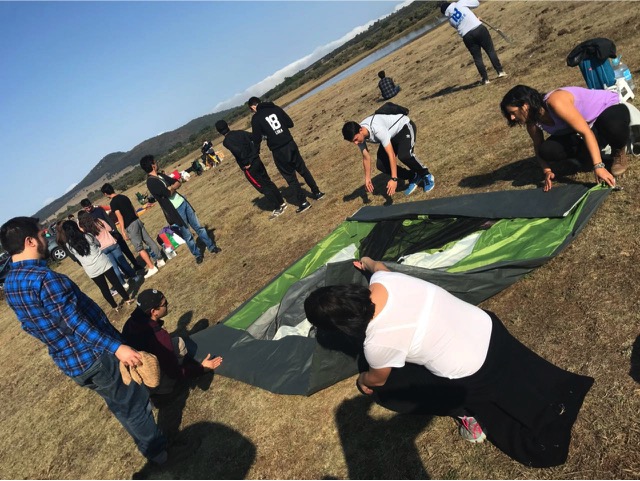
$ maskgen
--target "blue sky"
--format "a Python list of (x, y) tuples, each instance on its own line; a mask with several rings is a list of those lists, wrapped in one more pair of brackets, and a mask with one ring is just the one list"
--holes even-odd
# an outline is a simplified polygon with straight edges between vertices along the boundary
[(112, 152), (129, 150), (145, 139), (176, 128), (199, 116), (242, 103), (249, 93), (259, 95), (361, 31), (371, 22), (392, 12), (402, 3), (396, 1), (323, 1), (272, 2), (268, 1), (194, 2), (0, 2), (0, 152), (5, 180), (0, 196), (0, 223), (19, 215), (31, 215), (80, 181), (102, 157)]

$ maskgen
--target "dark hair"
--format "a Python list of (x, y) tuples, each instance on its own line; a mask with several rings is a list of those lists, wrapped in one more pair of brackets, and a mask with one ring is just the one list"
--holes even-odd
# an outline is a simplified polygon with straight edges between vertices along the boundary
[(380, 79), (385, 78), (385, 72), (386, 71), (382, 70), (378, 72), (378, 76)]
[(230, 130), (226, 121), (224, 120), (219, 120), (215, 123), (215, 127), (218, 132), (223, 135), (226, 135)]
[(106, 183), (101, 187), (101, 191), (103, 194), (110, 195), (111, 195), (115, 193), (114, 189), (111, 184), (107, 183)]
[(247, 105), (250, 107), (257, 105), (260, 103), (260, 98), (253, 96), (248, 100)]
[(500, 108), (510, 127), (517, 125), (519, 123), (511, 119), (510, 113), (506, 110), (508, 106), (515, 107), (521, 107), (526, 104), (529, 106), (527, 121), (528, 124), (533, 124), (539, 121), (542, 114), (541, 110), (546, 108), (542, 94), (533, 88), (523, 85), (517, 85), (507, 92), (500, 103)]
[(64, 221), (62, 224), (62, 230), (66, 239), (66, 244), (77, 252), (81, 256), (85, 256), (89, 255), (91, 249), (88, 241), (84, 233), (81, 231), (76, 223), (72, 221)]
[(84, 207), (89, 207), (92, 205), (91, 201), (87, 198), (83, 198), (80, 203), (81, 207), (86, 208)]
[(339, 331), (351, 337), (364, 340), (366, 333), (367, 326), (373, 317), (376, 306), (371, 302), (369, 288), (355, 284), (350, 285), (330, 286), (320, 288), (311, 293), (304, 302), (304, 306), (308, 321), (318, 328), (333, 331)]
[(95, 236), (99, 235), (102, 229), (102, 225), (99, 220), (93, 217), (90, 213), (84, 211), (78, 212), (78, 223), (80, 227), (83, 231), (91, 234)]
[(444, 1), (440, 3), (440, 10), (442, 14), (443, 15), (444, 15), (446, 11), (450, 4), (450, 2), (449, 2)]
[(19, 254), (23, 252), (26, 238), (30, 237), (37, 238), (40, 231), (39, 219), (31, 217), (14, 217), (0, 227), (0, 242), (5, 250), (11, 255)]
[(62, 247), (66, 245), (67, 241), (66, 235), (64, 233), (62, 227), (62, 225), (64, 221), (58, 221), (55, 225), (56, 237), (56, 241), (58, 245)]
[(153, 165), (155, 161), (153, 155), (146, 155), (140, 159), (140, 167), (147, 173), (151, 173), (153, 169)]
[(361, 126), (357, 122), (353, 121), (349, 121), (344, 124), (342, 130), (342, 134), (344, 139), (350, 142), (352, 142), (356, 134), (358, 134), (360, 130)]

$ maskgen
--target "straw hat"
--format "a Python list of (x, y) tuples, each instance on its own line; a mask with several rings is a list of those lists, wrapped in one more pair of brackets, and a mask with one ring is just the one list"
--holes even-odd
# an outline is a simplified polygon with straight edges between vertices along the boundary
[(140, 350), (139, 353), (142, 357), (142, 363), (135, 367), (131, 367), (125, 366), (121, 361), (119, 366), (122, 378), (125, 385), (129, 385), (132, 380), (138, 384), (143, 384), (150, 388), (156, 388), (160, 383), (161, 374), (160, 367), (157, 357), (154, 355)]

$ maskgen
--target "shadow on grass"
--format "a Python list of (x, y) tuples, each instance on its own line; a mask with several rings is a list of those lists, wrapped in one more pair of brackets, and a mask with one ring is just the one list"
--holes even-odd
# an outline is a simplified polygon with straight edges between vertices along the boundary
[[(385, 174), (380, 173), (371, 179), (374, 187), (374, 193), (368, 193), (363, 184), (347, 195), (343, 196), (343, 201), (348, 202), (356, 199), (361, 198), (364, 205), (370, 204), (372, 200), (368, 197), (376, 194), (385, 198), (384, 206), (393, 204), (393, 200), (386, 192), (386, 188), (389, 177)], [(401, 187), (399, 184), (396, 194), (401, 193)]]
[[(529, 185), (539, 187), (543, 187), (542, 172), (534, 157), (519, 160), (502, 166), (493, 171), (487, 173), (465, 177), (457, 184), (461, 187), (472, 188), (479, 188), (489, 186), (500, 181), (504, 181), (511, 182), (511, 186), (520, 187)], [(568, 177), (582, 171), (581, 169), (569, 162), (564, 162), (560, 165), (553, 165), (555, 176), (554, 183), (567, 184), (583, 184), (583, 182), (578, 182)]]
[(634, 381), (640, 384), (640, 336), (638, 336), (635, 341), (632, 347), (630, 362), (630, 369), (629, 374)]
[(181, 431), (173, 446), (168, 448), (169, 460), (162, 466), (152, 466), (149, 462), (138, 472), (133, 475), (133, 479), (245, 479), (255, 459), (257, 451), (255, 445), (248, 439), (236, 431), (222, 424), (210, 422), (199, 422), (191, 425)]
[[(431, 421), (432, 416), (405, 415), (395, 414), (391, 419), (375, 419), (368, 413), (374, 401), (371, 397), (362, 395), (342, 402), (336, 412), (336, 422), (349, 473), (348, 479), (429, 479), (429, 475), (422, 463), (415, 440)], [(330, 475), (324, 479), (331, 479)]]
[(422, 101), (436, 98), (444, 96), (455, 92), (468, 90), (473, 88), (481, 86), (480, 82), (477, 81), (470, 84), (460, 86), (458, 85), (444, 88), (430, 95), (425, 96), (420, 98)]

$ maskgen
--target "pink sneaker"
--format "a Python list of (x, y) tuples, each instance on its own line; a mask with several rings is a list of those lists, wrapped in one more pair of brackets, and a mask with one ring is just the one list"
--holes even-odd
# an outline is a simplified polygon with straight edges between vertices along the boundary
[(480, 425), (474, 417), (463, 416), (458, 418), (460, 424), (459, 429), (459, 433), (462, 438), (472, 443), (481, 443), (486, 439), (486, 435), (483, 431)]

